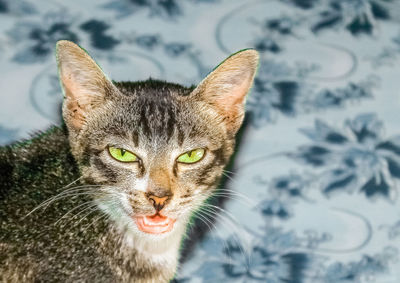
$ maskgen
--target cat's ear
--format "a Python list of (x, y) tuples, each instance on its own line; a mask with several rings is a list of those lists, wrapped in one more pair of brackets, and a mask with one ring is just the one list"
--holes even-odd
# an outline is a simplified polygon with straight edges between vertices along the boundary
[(64, 95), (63, 110), (63, 116), (66, 123), (69, 128), (79, 132), (91, 111), (103, 102), (107, 95), (116, 91), (116, 88), (109, 79), (105, 76), (100, 68), (93, 59), (89, 56), (87, 52), (74, 43), (65, 40), (57, 41), (56, 48), (56, 55), (58, 66), (60, 80)]
[(238, 52), (230, 56), (219, 65), (199, 84), (192, 94), (202, 100), (211, 105), (223, 116), (230, 134), (235, 134), (239, 128), (243, 120), (244, 114), (244, 107), (246, 96), (252, 85), (259, 61), (259, 56), (257, 51), (252, 49), (247, 49)]

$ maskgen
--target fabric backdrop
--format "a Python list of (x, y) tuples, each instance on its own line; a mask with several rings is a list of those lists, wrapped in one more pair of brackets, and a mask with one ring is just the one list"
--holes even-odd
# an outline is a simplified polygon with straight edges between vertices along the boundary
[(61, 91), (59, 85), (54, 55), (55, 41), (68, 38), (86, 48), (113, 80), (142, 80), (151, 77), (189, 85), (198, 83), (213, 67), (230, 54), (244, 48), (253, 47), (261, 52), (261, 62), (253, 89), (247, 101), (248, 114), (239, 149), (220, 196), (230, 194), (221, 207), (213, 210), (219, 214), (215, 222), (212, 210), (202, 216), (212, 228), (191, 249), (185, 258), (175, 280), (183, 282), (400, 282), (400, 196), (400, 0), (274, 0), (255, 1), (225, 0), (130, 0), (66, 1), (0, 0), (0, 144), (7, 144), (60, 122)]

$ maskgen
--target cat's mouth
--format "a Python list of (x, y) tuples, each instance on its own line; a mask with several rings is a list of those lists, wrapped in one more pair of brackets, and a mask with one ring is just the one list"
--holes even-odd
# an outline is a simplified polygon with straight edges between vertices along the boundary
[(135, 219), (138, 229), (142, 231), (143, 232), (153, 234), (160, 234), (168, 232), (170, 232), (173, 228), (175, 221), (175, 219), (170, 218), (157, 213), (153, 215), (149, 216), (139, 216), (135, 217)]

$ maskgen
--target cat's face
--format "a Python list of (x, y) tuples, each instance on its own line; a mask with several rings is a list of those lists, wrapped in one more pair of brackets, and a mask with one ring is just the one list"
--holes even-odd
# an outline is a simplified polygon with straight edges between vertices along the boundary
[(157, 81), (150, 81), (138, 83), (111, 83), (87, 54), (72, 42), (61, 41), (56, 48), (61, 80), (65, 95), (63, 110), (64, 119), (68, 127), (72, 151), (80, 166), (84, 181), (94, 186), (94, 196), (100, 208), (113, 220), (116, 225), (139, 236), (160, 239), (172, 234), (183, 232), (190, 216), (213, 192), (224, 167), (233, 151), (235, 134), (242, 123), (244, 98), (250, 87), (255, 73), (258, 57), (255, 51), (247, 50), (230, 57), (213, 72), (195, 89)]
[[(116, 84), (122, 94), (113, 94), (105, 105), (97, 109), (99, 116), (94, 115), (88, 118), (86, 127), (78, 138), (82, 152), (80, 160), (85, 179), (92, 184), (104, 184), (108, 194), (98, 199), (102, 206), (114, 219), (135, 230), (149, 234), (163, 234), (169, 232), (178, 225), (184, 225), (193, 210), (197, 208), (210, 194), (216, 185), (222, 169), (231, 153), (233, 146), (232, 137), (228, 137), (223, 123), (218, 122), (219, 118), (217, 113), (200, 102), (193, 101), (187, 96), (183, 98), (182, 93), (190, 93), (189, 89), (173, 87), (165, 83), (150, 82), (142, 84), (143, 89), (132, 92), (125, 89), (123, 84)], [(168, 217), (158, 225), (144, 225), (143, 217), (157, 214)], [(153, 204), (154, 200), (158, 201), (159, 206)], [(108, 202), (111, 198), (115, 202)]]

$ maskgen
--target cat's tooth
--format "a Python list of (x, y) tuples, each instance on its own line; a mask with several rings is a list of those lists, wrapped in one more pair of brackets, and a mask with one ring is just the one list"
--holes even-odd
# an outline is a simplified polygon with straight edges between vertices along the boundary
[(147, 217), (144, 217), (144, 224), (147, 225), (151, 225), (148, 220)]
[(144, 217), (144, 224), (148, 226), (163, 226), (168, 225), (169, 221), (169, 220), (167, 217), (164, 221), (160, 222), (156, 222), (156, 223), (152, 221), (147, 219), (147, 217)]
[(146, 218), (145, 216), (144, 221), (145, 225), (150, 226), (156, 226), (152, 221), (148, 220), (147, 216)]

